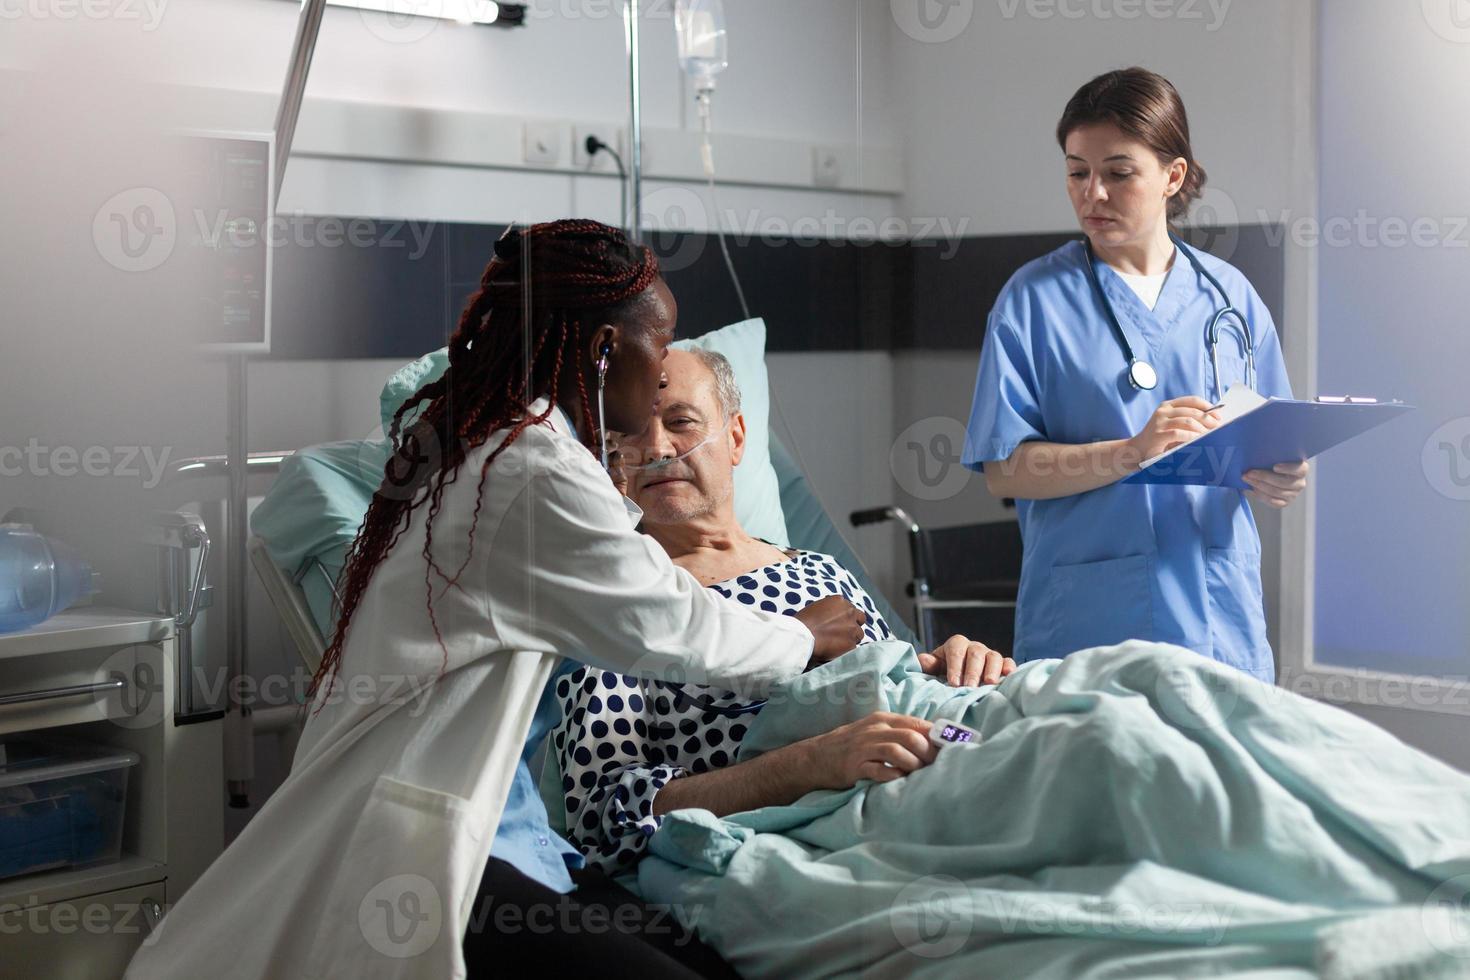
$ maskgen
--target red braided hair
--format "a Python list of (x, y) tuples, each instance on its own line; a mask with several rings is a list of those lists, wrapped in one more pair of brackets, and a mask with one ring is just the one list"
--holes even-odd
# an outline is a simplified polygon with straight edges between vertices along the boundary
[[(622, 231), (590, 220), (566, 219), (509, 231), (495, 245), (495, 255), (484, 270), (479, 290), (470, 297), (448, 346), (448, 368), (442, 377), (424, 385), (395, 412), (388, 435), (394, 451), (345, 561), (337, 625), (310, 687), (312, 696), (338, 672), (349, 625), (374, 572), (410, 524), (410, 514), (427, 499), (429, 505), (423, 550), (428, 613), (446, 663), (448, 655), (434, 612), (434, 576), (453, 588), (472, 557), (482, 491), (492, 463), (529, 425), (544, 423), (556, 406), (566, 377), (574, 378), (581, 407), (578, 427), (590, 450), (596, 437), (583, 368), (583, 332), (617, 320), (660, 277), (657, 261), (648, 247), (631, 245)], [(500, 429), (510, 430), (482, 464), (467, 556), (451, 576), (438, 565), (432, 554), (432, 525), (441, 507), (444, 488), (455, 481), (466, 455)], [(549, 399), (546, 411), (532, 416), (529, 406), (543, 396)]]

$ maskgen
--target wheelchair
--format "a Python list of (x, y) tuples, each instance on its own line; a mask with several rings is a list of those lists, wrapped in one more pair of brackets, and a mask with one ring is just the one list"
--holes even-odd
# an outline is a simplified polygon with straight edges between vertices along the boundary
[(913, 576), (905, 591), (913, 600), (913, 618), (920, 649), (929, 650), (954, 634), (966, 635), (1010, 657), (1014, 646), (1015, 613), (1021, 568), (1022, 542), (1018, 521), (1010, 520), (924, 529), (898, 505), (853, 511), (849, 517), (854, 528), (895, 520), (907, 528)]

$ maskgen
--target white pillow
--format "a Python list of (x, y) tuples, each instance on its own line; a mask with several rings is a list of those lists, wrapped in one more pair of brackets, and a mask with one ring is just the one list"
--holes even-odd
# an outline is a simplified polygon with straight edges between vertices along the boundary
[[(698, 347), (718, 352), (730, 361), (741, 395), (742, 410), (748, 431), (744, 456), (734, 472), (735, 516), (748, 533), (783, 547), (790, 543), (780, 501), (778, 480), (770, 458), (769, 380), (764, 359), (766, 330), (763, 319), (755, 318), (720, 328), (693, 339), (677, 341), (674, 346), (685, 350)], [(398, 407), (422, 385), (441, 375), (447, 366), (447, 348), (442, 348), (405, 365), (389, 378), (379, 398), (385, 434)]]
[(721, 353), (730, 361), (741, 396), (741, 408), (746, 422), (747, 436), (744, 457), (734, 471), (734, 501), (737, 520), (748, 533), (783, 547), (790, 543), (780, 499), (778, 479), (770, 459), (770, 399), (768, 375), (764, 359), (766, 330), (763, 319), (754, 318), (721, 328), (693, 339), (676, 341), (674, 347), (687, 350), (697, 347)]

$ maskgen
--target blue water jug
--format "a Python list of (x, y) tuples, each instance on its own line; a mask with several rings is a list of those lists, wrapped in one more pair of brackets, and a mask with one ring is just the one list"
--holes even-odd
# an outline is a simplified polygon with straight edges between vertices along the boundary
[(73, 549), (61, 542), (43, 536), (26, 524), (0, 524), (0, 633), (19, 631), (41, 623), (94, 592), (92, 568)]

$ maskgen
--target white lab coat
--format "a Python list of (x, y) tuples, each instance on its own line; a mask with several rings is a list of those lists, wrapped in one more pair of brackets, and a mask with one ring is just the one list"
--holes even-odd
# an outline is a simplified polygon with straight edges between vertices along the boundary
[[(811, 655), (812, 635), (801, 623), (724, 600), (672, 563), (656, 543), (632, 530), (622, 498), (557, 410), (550, 424), (527, 429), (496, 461), (484, 483), (474, 549), (456, 588), (434, 575), (434, 612), (448, 657), (436, 641), (426, 608), (425, 503), (375, 573), (354, 616), (341, 665), (341, 694), (309, 719), (290, 775), (237, 839), (166, 916), (129, 966), (129, 979), (463, 977), (461, 940), (539, 696), (562, 655), (617, 672), (711, 683), (754, 696), (799, 673)], [(451, 577), (465, 560), (481, 465), (498, 437), (469, 456), (445, 494), (431, 537), (437, 564)]]

